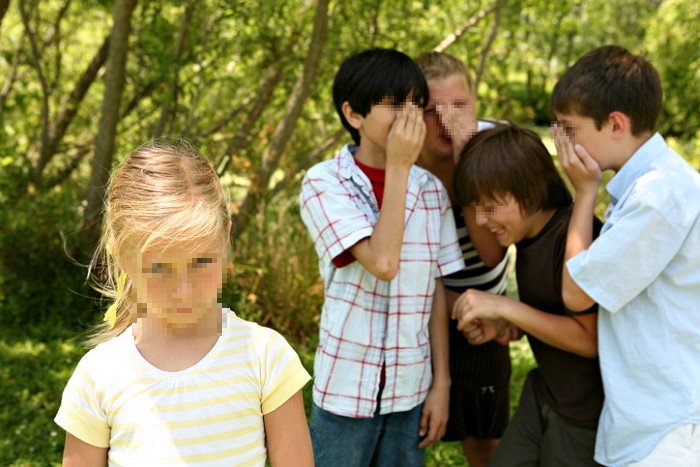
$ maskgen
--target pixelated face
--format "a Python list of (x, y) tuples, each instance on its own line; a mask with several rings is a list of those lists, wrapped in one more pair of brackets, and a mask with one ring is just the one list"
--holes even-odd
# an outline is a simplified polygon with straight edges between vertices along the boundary
[(468, 86), (466, 78), (459, 74), (453, 74), (446, 77), (428, 80), (430, 98), (424, 112), (424, 120), (426, 124), (426, 135), (423, 153), (430, 157), (453, 157), (452, 136), (446, 127), (437, 107), (448, 108), (460, 114), (465, 125), (472, 124), (475, 128), (476, 112), (476, 101)]
[(385, 150), (389, 133), (395, 120), (407, 102), (412, 103), (412, 97), (410, 94), (404, 102), (397, 102), (395, 98), (391, 97), (386, 97), (376, 104), (372, 106), (369, 113), (361, 118), (361, 125), (359, 129), (361, 137), (361, 144), (376, 146)]
[(196, 325), (209, 313), (219, 311), (218, 298), (221, 292), (224, 279), (226, 252), (220, 241), (194, 249), (180, 246), (175, 246), (162, 250), (146, 251), (138, 255), (126, 268), (132, 279), (138, 303), (145, 307), (147, 319), (180, 328)]
[(486, 228), (493, 233), (500, 245), (504, 247), (517, 243), (525, 238), (529, 238), (537, 233), (532, 231), (534, 226), (531, 220), (531, 216), (524, 214), (521, 206), (511, 194), (508, 193), (504, 195), (498, 195), (493, 199), (482, 199), (473, 205), (475, 211), (477, 224)]
[(607, 124), (604, 124), (602, 128), (598, 130), (593, 119), (588, 117), (583, 117), (576, 114), (564, 114), (556, 112), (558, 121), (552, 123), (563, 128), (571, 143), (575, 145), (579, 144), (585, 148), (591, 156), (600, 165), (603, 170), (610, 168), (610, 164), (606, 162), (605, 157), (610, 144), (610, 140), (606, 135)]

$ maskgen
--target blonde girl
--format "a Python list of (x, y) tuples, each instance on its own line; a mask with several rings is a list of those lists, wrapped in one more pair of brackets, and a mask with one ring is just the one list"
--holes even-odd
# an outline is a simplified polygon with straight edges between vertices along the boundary
[(243, 320), (217, 302), (224, 282), (231, 226), (226, 194), (208, 160), (187, 144), (157, 142), (138, 147), (113, 174), (108, 188), (103, 235), (90, 270), (103, 278), (100, 290), (115, 301), (89, 342), (94, 346), (80, 361), (64, 391), (55, 422), (67, 431), (63, 465), (266, 465), (313, 465), (301, 389), (310, 378), (289, 344), (278, 333)]

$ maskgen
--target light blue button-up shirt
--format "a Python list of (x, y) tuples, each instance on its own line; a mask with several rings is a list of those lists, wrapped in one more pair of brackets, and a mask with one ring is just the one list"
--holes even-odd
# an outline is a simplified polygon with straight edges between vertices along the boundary
[(568, 261), (567, 266), (574, 281), (600, 305), (598, 324), (599, 354), (606, 398), (599, 423), (595, 460), (606, 465), (625, 465), (645, 458), (667, 432), (680, 425), (700, 422), (700, 174), (668, 146), (658, 132), (638, 149), (606, 187), (612, 199), (601, 234), (588, 249)]

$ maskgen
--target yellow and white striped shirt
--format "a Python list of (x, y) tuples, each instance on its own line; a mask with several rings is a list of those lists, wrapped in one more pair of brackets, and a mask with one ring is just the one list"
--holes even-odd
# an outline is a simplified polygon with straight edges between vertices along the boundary
[(279, 407), (307, 383), (310, 378), (293, 349), (277, 332), (240, 319), (231, 310), (226, 310), (222, 335), (208, 354), (194, 366), (182, 371), (168, 372), (157, 369), (142, 357), (135, 346), (131, 329), (91, 350), (82, 358), (64, 391), (60, 408), (55, 418), (56, 423), (74, 436), (91, 445), (109, 448), (108, 465), (264, 465), (266, 460), (265, 434), (262, 416)]

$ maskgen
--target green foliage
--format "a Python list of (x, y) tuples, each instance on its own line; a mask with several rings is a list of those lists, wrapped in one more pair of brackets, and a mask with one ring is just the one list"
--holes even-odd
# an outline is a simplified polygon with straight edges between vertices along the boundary
[[(0, 354), (4, 362), (0, 369), (0, 399), (3, 403), (0, 407), (0, 465), (59, 465), (63, 448), (64, 432), (52, 421), (59, 407), (63, 388), (85, 350), (73, 336), (73, 330), (59, 325), (22, 331), (14, 331), (4, 328), (0, 329)], [(535, 363), (525, 340), (511, 344), (511, 357), (513, 364), (513, 372), (511, 380), (511, 413), (515, 410), (525, 376)], [(426, 467), (467, 466), (459, 442), (433, 444), (426, 452)], [(313, 348), (294, 345), (307, 371), (313, 370)], [(307, 416), (311, 413), (311, 384), (307, 384), (303, 391)]]
[(318, 273), (317, 257), (307, 232), (300, 219), (297, 197), (288, 193), (284, 193), (272, 199), (264, 212), (256, 216), (255, 225), (248, 229), (239, 237), (234, 234), (234, 263), (232, 269), (232, 277), (222, 300), (243, 317), (273, 328), (306, 347), (315, 346), (323, 296), (323, 286)]
[(52, 421), (58, 409), (63, 388), (83, 352), (79, 345), (68, 339), (69, 334), (66, 329), (45, 327), (40, 332), (24, 333), (15, 331), (11, 333), (4, 329), (0, 334), (0, 354), (4, 363), (0, 367), (0, 400), (4, 401), (0, 407), (0, 465), (56, 465), (60, 462), (65, 433)]
[(75, 242), (74, 233), (79, 203), (70, 193), (58, 193), (52, 197), (26, 197), (14, 202), (11, 209), (0, 209), (0, 225), (4, 226), (0, 239), (0, 325), (21, 327), (60, 322), (76, 324), (89, 321), (94, 308), (86, 295), (90, 293), (84, 283), (86, 270), (73, 262), (64, 248), (64, 239)]
[(692, 137), (700, 128), (700, 115), (697, 110), (700, 106), (700, 54), (698, 44), (698, 32), (700, 28), (700, 3), (693, 0), (667, 0), (662, 3), (657, 13), (651, 20), (647, 30), (649, 57), (660, 73), (664, 90), (665, 103), (659, 123), (659, 127), (664, 134), (676, 136)]
[[(85, 264), (91, 251), (78, 234), (90, 170), (90, 158), (102, 104), (102, 75), (91, 85), (45, 169), (37, 174), (44, 120), (51, 129), (111, 26), (112, 1), (26, 0), (48, 89), (42, 89), (16, 1), (11, 3), (0, 33), (0, 334), (0, 349), (3, 365), (0, 369), (0, 463), (39, 464), (58, 462), (62, 437), (50, 421), (59, 401), (61, 389), (82, 349), (64, 341), (101, 316), (102, 307), (84, 281), (86, 269), (70, 259), (70, 255)], [(224, 179), (237, 205), (243, 198), (281, 119), (303, 63), (311, 32), (315, 3), (304, 0), (265, 0), (263, 12), (260, 2), (213, 0), (154, 0), (139, 2), (134, 14), (115, 157), (118, 163), (131, 148), (154, 135), (169, 107), (173, 107), (172, 126), (164, 132), (192, 139), (214, 162), (232, 155), (233, 162)], [(319, 159), (329, 157), (346, 136), (321, 154), (313, 151), (340, 128), (331, 99), (331, 83), (337, 67), (345, 56), (371, 46), (397, 47), (411, 55), (431, 49), (493, 4), (495, 0), (402, 0), (394, 2), (363, 0), (330, 2), (327, 43), (309, 96), (272, 180), (262, 204), (246, 230), (234, 236), (233, 266), (221, 300), (244, 317), (278, 329), (301, 349), (302, 362), (311, 367), (323, 294), (314, 249), (299, 218), (296, 194), (303, 170)], [(700, 55), (695, 31), (700, 30), (700, 4), (694, 0), (509, 0), (503, 3), (493, 42), (486, 48), (496, 18), (491, 12), (445, 50), (465, 60), (475, 74), (483, 60), (478, 91), (481, 116), (507, 119), (530, 126), (549, 123), (549, 94), (558, 76), (588, 49), (607, 43), (618, 43), (648, 55), (661, 74), (666, 103), (658, 125), (671, 144), (700, 171)], [(429, 450), (427, 465), (465, 465), (458, 443), (443, 443)], [(523, 349), (514, 345), (514, 398), (531, 363)], [(273, 71), (281, 76), (260, 116), (245, 127)], [(187, 6), (194, 7), (183, 49), (178, 57), (178, 43)], [(246, 141), (232, 146), (240, 129), (249, 128)], [(45, 91), (49, 114), (41, 113)], [(604, 193), (596, 210), (601, 215), (605, 202)]]

